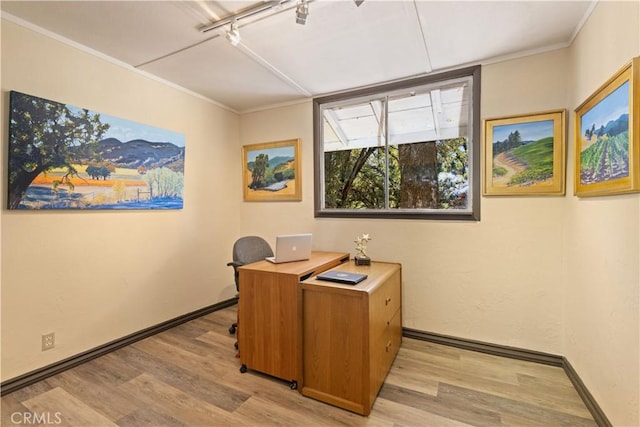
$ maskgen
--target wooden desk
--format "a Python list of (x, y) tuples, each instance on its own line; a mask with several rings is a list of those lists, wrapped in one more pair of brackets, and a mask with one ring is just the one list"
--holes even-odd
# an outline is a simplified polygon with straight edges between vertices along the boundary
[(301, 371), (301, 316), (299, 300), (300, 282), (311, 275), (336, 267), (349, 259), (349, 253), (323, 252), (313, 252), (309, 260), (279, 264), (262, 261), (239, 267), (238, 339), (242, 373), (249, 369), (262, 372), (289, 381), (292, 389), (296, 389)]
[(302, 394), (363, 415), (368, 415), (401, 344), (402, 336), (401, 303), (401, 264), (374, 262), (369, 266), (356, 266), (350, 261), (332, 270), (367, 274), (368, 278), (356, 285), (343, 285), (311, 278), (302, 283), (303, 331), (303, 373), (300, 385)]

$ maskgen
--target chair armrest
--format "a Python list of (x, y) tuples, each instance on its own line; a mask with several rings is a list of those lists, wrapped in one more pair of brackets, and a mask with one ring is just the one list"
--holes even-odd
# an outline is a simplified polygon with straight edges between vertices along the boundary
[(231, 266), (235, 269), (245, 264), (238, 262), (230, 262), (226, 264), (228, 265), (226, 266)]

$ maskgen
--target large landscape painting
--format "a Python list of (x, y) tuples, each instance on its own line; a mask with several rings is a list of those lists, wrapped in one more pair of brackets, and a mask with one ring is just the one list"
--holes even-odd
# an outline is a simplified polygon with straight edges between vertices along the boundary
[(185, 138), (183, 134), (158, 128), (13, 91), (10, 95), (8, 209), (181, 209), (183, 205)]

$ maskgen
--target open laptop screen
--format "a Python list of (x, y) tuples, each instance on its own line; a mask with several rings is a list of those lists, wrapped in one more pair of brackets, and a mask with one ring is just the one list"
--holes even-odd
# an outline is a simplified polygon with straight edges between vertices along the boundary
[(276, 236), (276, 247), (275, 256), (266, 258), (269, 262), (280, 263), (304, 260), (310, 259), (312, 242), (312, 233), (305, 233), (303, 234), (282, 235)]

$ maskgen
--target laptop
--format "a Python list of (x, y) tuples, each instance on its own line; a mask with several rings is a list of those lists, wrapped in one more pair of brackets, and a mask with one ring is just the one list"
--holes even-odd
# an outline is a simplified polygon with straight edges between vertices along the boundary
[(268, 261), (275, 263), (283, 263), (310, 259), (312, 239), (312, 234), (308, 233), (304, 234), (282, 235), (276, 236), (276, 245), (275, 256), (264, 258)]
[(328, 271), (317, 275), (317, 279), (322, 280), (345, 284), (354, 285), (366, 279), (369, 276), (365, 274), (347, 272), (330, 270)]

